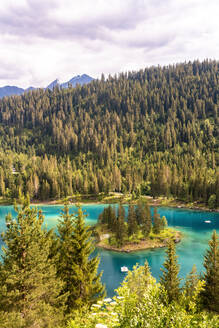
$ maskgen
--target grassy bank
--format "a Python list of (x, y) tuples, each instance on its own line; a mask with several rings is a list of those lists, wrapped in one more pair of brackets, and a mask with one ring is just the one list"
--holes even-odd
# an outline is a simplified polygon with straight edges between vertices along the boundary
[[(124, 194), (115, 192), (111, 192), (107, 195), (103, 193), (99, 193), (98, 195), (94, 194), (86, 194), (88, 195), (80, 194), (76, 194), (69, 196), (65, 198), (58, 199), (38, 200), (32, 200), (30, 204), (37, 205), (64, 205), (66, 198), (70, 204), (80, 203), (83, 204), (97, 203), (114, 204), (119, 203), (126, 204), (131, 203), (135, 205), (140, 197), (133, 198), (132, 194)], [(207, 211), (219, 211), (219, 208), (213, 209), (209, 209), (204, 203), (196, 202), (187, 202), (179, 200), (172, 198), (160, 197), (154, 198), (150, 196), (140, 196), (148, 201), (148, 205), (153, 206), (167, 206), (172, 207), (193, 209)], [(0, 205), (13, 205), (14, 201), (13, 199), (6, 198), (0, 197)]]

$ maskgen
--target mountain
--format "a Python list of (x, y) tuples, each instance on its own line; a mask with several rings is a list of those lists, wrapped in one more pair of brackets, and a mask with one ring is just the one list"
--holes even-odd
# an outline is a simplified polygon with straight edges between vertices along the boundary
[(14, 86), (5, 86), (0, 88), (0, 98), (2, 98), (6, 96), (17, 95), (21, 95), (25, 90), (21, 88)]
[[(74, 87), (78, 84), (83, 85), (89, 83), (93, 80), (93, 78), (85, 74), (81, 75), (78, 75), (74, 77), (68, 81), (60, 84), (58, 79), (55, 80), (48, 85), (45, 89), (47, 89), (54, 90), (52, 89), (56, 86), (58, 86), (62, 88), (68, 88), (70, 84), (73, 88)], [(16, 95), (20, 95), (24, 93), (25, 92), (31, 91), (37, 89), (31, 86), (26, 89), (25, 89), (14, 86), (3, 86), (5, 87), (0, 87), (0, 98), (2, 98), (6, 96)]]
[(48, 89), (53, 90), (53, 88), (59, 85), (59, 80), (57, 79), (55, 80), (48, 85), (46, 89)]
[(93, 80), (93, 78), (85, 74), (82, 75), (78, 75), (74, 77), (68, 81), (60, 84), (58, 79), (55, 80), (48, 85), (47, 88), (51, 90), (55, 87), (58, 86), (61, 88), (67, 88), (71, 85), (73, 87), (75, 87), (77, 84), (82, 85), (89, 83)]
[(74, 77), (67, 82), (61, 84), (61, 87), (64, 88), (68, 88), (69, 84), (70, 84), (74, 87), (78, 84), (82, 85), (85, 84), (90, 83), (93, 79), (93, 78), (85, 74), (81, 75), (81, 76), (79, 75)]

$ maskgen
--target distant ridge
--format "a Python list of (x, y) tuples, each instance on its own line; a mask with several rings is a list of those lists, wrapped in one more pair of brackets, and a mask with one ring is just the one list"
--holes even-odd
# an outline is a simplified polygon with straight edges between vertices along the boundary
[[(74, 87), (78, 84), (82, 85), (85, 84), (90, 83), (93, 79), (93, 78), (85, 74), (82, 75), (78, 75), (72, 78), (68, 81), (60, 84), (58, 79), (55, 80), (48, 85), (45, 89), (49, 88), (47, 89), (53, 90), (54, 87), (58, 86), (62, 88), (67, 88), (71, 85), (73, 87)], [(25, 92), (31, 91), (37, 89), (31, 86), (26, 89), (20, 88), (16, 86), (3, 86), (5, 87), (0, 87), (0, 98), (2, 98), (6, 96), (16, 95), (20, 95), (24, 93)]]
[(14, 86), (5, 86), (0, 88), (0, 98), (3, 98), (5, 96), (15, 95), (19, 95), (23, 93), (24, 91), (24, 89)]

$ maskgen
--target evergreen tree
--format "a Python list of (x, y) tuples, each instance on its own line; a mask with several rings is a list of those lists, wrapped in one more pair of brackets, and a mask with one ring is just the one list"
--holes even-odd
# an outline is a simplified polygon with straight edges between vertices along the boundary
[(146, 202), (144, 204), (144, 216), (142, 224), (142, 230), (145, 237), (146, 237), (150, 234), (152, 225), (151, 215), (150, 212), (150, 208)]
[(175, 245), (173, 241), (174, 240), (170, 240), (166, 251), (166, 259), (163, 265), (164, 267), (165, 268), (160, 270), (164, 273), (163, 274), (160, 278), (160, 282), (162, 286), (164, 286), (165, 289), (167, 293), (168, 299), (169, 302), (176, 301), (178, 300), (180, 293), (180, 280), (178, 276), (179, 272), (179, 266), (177, 262), (177, 257), (175, 253)]
[(128, 216), (127, 220), (128, 228), (128, 235), (130, 236), (136, 233), (138, 228), (136, 218), (134, 207), (133, 205), (129, 205), (128, 210)]
[(74, 255), (75, 255), (73, 238), (74, 240), (74, 214), (69, 214), (69, 208), (66, 202), (62, 211), (60, 217), (58, 225), (58, 233), (59, 233), (57, 241), (57, 246), (56, 248), (58, 256), (57, 261), (57, 274), (61, 279), (64, 283), (61, 294), (67, 294), (66, 305), (66, 313), (69, 313), (73, 307), (75, 298), (73, 293), (75, 286), (73, 285), (73, 281), (74, 273), (72, 269), (72, 265), (74, 265)]
[(115, 235), (118, 246), (120, 247), (124, 245), (126, 235), (127, 235), (125, 220), (125, 212), (124, 208), (120, 203), (118, 210), (118, 214), (116, 228)]
[(159, 234), (161, 230), (162, 226), (162, 224), (160, 216), (157, 212), (157, 208), (154, 208), (153, 224), (153, 231), (155, 234)]
[(65, 283), (64, 292), (66, 291), (69, 293), (67, 306), (67, 311), (69, 312), (74, 309), (80, 308), (85, 304), (90, 305), (100, 299), (102, 299), (105, 294), (105, 289), (101, 282), (101, 273), (97, 273), (99, 263), (99, 259), (97, 256), (93, 256), (94, 246), (93, 240), (91, 238), (91, 232), (85, 225), (84, 215), (80, 205), (75, 216), (74, 223), (74, 227), (72, 223), (72, 217), (68, 212), (67, 206), (65, 206), (62, 218), (65, 220), (61, 223), (59, 223), (59, 230), (61, 233), (61, 238), (60, 240), (62, 252), (67, 252), (64, 256), (64, 260), (60, 258), (60, 264), (58, 264), (59, 269), (58, 272)]
[(110, 213), (108, 228), (112, 230), (114, 233), (116, 230), (117, 219), (116, 216), (116, 211), (115, 206), (111, 207), (110, 205)]
[(195, 265), (193, 265), (192, 270), (188, 275), (187, 274), (184, 290), (185, 288), (186, 296), (192, 296), (194, 294), (195, 290), (196, 287), (199, 281), (199, 277), (197, 273), (197, 270)]
[(138, 225), (142, 225), (144, 221), (146, 215), (144, 207), (144, 203), (143, 203), (142, 199), (139, 199), (137, 203), (136, 210), (135, 208), (136, 218)]
[(212, 234), (212, 238), (209, 242), (209, 249), (208, 249), (204, 258), (204, 262), (205, 272), (203, 277), (205, 282), (205, 284), (204, 289), (202, 293), (202, 297), (204, 305), (207, 309), (219, 312), (219, 245), (218, 234), (217, 236), (215, 229)]
[(52, 231), (47, 231), (43, 226), (44, 218), (41, 212), (37, 212), (36, 208), (30, 209), (28, 202), (18, 212), (17, 219), (13, 220), (10, 214), (6, 217), (6, 232), (2, 234), (2, 238), (6, 246), (3, 250), (3, 261), (0, 267), (0, 309), (5, 316), (16, 322), (15, 327), (58, 327), (63, 318), (63, 303), (66, 295), (59, 297), (62, 286), (61, 281), (57, 278), (55, 265), (50, 257), (50, 250), (52, 242)]
[(165, 216), (164, 215), (161, 219), (160, 217), (160, 231), (165, 230), (163, 229), (167, 228), (168, 224), (167, 220)]

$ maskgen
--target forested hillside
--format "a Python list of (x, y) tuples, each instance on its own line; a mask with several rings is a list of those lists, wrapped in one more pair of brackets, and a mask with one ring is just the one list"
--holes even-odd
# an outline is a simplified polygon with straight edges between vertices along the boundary
[(117, 76), (94, 80), (90, 84), (74, 88), (31, 91), (21, 96), (6, 97), (0, 100), (0, 140), (1, 144), (0, 165), (0, 194), (9, 197), (17, 197), (19, 193), (29, 192), (31, 198), (44, 199), (62, 197), (76, 192), (85, 193), (93, 193), (114, 191), (133, 192), (155, 196), (161, 195), (172, 196), (184, 200), (212, 201), (212, 208), (219, 205), (219, 62), (214, 61), (194, 62), (165, 67), (153, 67), (137, 72), (122, 73)]

